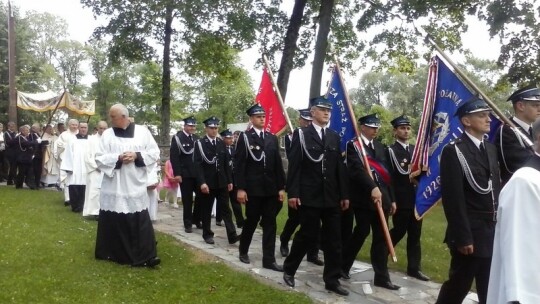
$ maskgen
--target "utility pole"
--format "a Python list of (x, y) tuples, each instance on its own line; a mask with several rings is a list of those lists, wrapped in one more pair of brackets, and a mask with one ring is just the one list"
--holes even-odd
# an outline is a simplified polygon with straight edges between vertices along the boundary
[(17, 95), (16, 90), (15, 67), (15, 23), (10, 1), (8, 1), (8, 55), (9, 77), (9, 100), (8, 117), (9, 121), (14, 121), (17, 125)]

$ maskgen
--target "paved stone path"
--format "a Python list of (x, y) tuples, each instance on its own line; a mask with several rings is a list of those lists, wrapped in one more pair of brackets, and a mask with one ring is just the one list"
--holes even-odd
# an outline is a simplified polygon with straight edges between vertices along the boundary
[[(351, 281), (341, 280), (343, 286), (350, 291), (349, 297), (342, 297), (326, 291), (322, 277), (323, 268), (304, 261), (300, 266), (295, 278), (296, 286), (293, 290), (307, 294), (314, 302), (327, 303), (364, 303), (369, 304), (382, 303), (419, 304), (434, 303), (440, 288), (440, 284), (420, 281), (398, 272), (390, 272), (392, 282), (402, 287), (397, 292), (373, 286), (373, 272), (370, 265), (362, 262), (356, 261), (351, 271)], [(206, 244), (202, 237), (202, 230), (196, 229), (190, 234), (184, 232), (181, 208), (172, 208), (169, 204), (160, 203), (158, 211), (158, 220), (153, 224), (156, 230), (169, 234), (184, 243), (204, 251), (222, 260), (232, 268), (258, 276), (270, 285), (279, 288), (292, 290), (283, 281), (281, 273), (262, 268), (262, 250), (261, 245), (262, 231), (258, 229), (255, 233), (249, 253), (251, 264), (244, 264), (238, 260), (238, 244), (232, 245), (228, 244), (224, 227), (216, 226), (212, 220), (212, 229), (215, 234), (215, 245)], [(462, 304), (472, 304), (477, 303), (477, 295), (471, 293)], [(284, 258), (276, 251), (277, 264), (283, 264)], [(239, 234), (242, 229), (237, 229)], [(279, 238), (276, 242), (278, 247)]]

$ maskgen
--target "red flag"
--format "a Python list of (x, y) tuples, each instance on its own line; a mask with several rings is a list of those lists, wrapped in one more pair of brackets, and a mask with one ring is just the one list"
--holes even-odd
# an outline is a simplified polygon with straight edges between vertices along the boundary
[(283, 109), (278, 98), (271, 80), (266, 68), (263, 71), (261, 83), (256, 98), (256, 102), (260, 104), (264, 109), (266, 113), (266, 118), (264, 127), (267, 132), (278, 135), (282, 133), (285, 129), (287, 124), (286, 119), (283, 112)]

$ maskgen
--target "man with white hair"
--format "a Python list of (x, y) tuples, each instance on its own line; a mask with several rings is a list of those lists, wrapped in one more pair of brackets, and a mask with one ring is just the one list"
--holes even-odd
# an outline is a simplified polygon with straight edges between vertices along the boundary
[(82, 212), (84, 204), (87, 172), (84, 160), (88, 144), (88, 124), (81, 122), (79, 125), (79, 131), (75, 139), (71, 140), (65, 151), (64, 159), (61, 166), (61, 170), (68, 173), (69, 192), (71, 208), (73, 212)]
[[(78, 132), (79, 122), (75, 119), (70, 119), (68, 122), (68, 129), (60, 134), (58, 139), (55, 143), (55, 146), (53, 150), (53, 154), (57, 161), (60, 168), (61, 164), (64, 157), (65, 150), (69, 144), (75, 137)], [(65, 171), (60, 171), (59, 183), (61, 188), (63, 188), (65, 200), (65, 206), (69, 206), (70, 202), (68, 183), (68, 177)]]
[(101, 121), (96, 125), (97, 133), (94, 135), (89, 137), (88, 144), (85, 155), (84, 160), (86, 167), (87, 173), (84, 205), (83, 210), (83, 216), (93, 216), (97, 217), (99, 214), (99, 202), (102, 179), (102, 173), (98, 168), (95, 157), (103, 132), (108, 128), (107, 122)]
[(104, 131), (95, 157), (98, 169), (104, 172), (100, 197), (100, 210), (98, 224), (95, 254), (96, 259), (108, 260), (121, 264), (128, 264), (134, 266), (154, 267), (159, 264), (161, 260), (157, 257), (156, 242), (154, 232), (148, 209), (149, 201), (147, 192), (148, 174), (158, 162), (160, 152), (157, 144), (148, 129), (130, 122), (128, 109), (123, 104), (114, 104), (109, 111), (112, 127)]

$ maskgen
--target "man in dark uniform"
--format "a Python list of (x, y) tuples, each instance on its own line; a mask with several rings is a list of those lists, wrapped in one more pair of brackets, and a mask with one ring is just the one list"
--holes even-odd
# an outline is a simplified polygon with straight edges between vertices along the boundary
[(215, 200), (219, 208), (226, 228), (228, 240), (230, 244), (236, 243), (239, 239), (233, 222), (232, 221), (231, 211), (228, 205), (228, 192), (233, 189), (232, 178), (231, 157), (227, 150), (223, 141), (218, 135), (219, 119), (212, 116), (204, 121), (206, 134), (205, 136), (195, 142), (194, 155), (194, 163), (198, 188), (200, 195), (201, 213), (203, 233), (203, 238), (207, 244), (214, 244), (213, 233), (211, 229), (211, 214), (213, 205)]
[(14, 185), (15, 178), (17, 173), (17, 154), (19, 150), (18, 142), (16, 138), (17, 134), (16, 130), (16, 126), (14, 122), (8, 122), (7, 126), (7, 130), (3, 134), (4, 138), (5, 148), (5, 156), (7, 160), (8, 166), (7, 185)]
[(16, 145), (18, 149), (16, 155), (17, 173), (15, 185), (16, 188), (22, 188), (24, 182), (31, 189), (35, 189), (34, 176), (32, 168), (32, 161), (36, 147), (38, 146), (38, 142), (33, 140), (30, 134), (30, 128), (27, 124), (19, 128), (20, 133), (15, 137)]
[[(228, 128), (220, 133), (220, 137), (221, 136), (226, 146), (227, 151), (231, 157), (231, 161), (233, 184), (233, 190), (229, 192), (229, 198), (232, 210), (236, 220), (237, 228), (242, 228), (244, 224), (245, 219), (244, 218), (242, 209), (241, 205), (237, 200), (237, 189), (235, 185), (234, 159), (235, 155), (235, 143), (233, 139), (233, 134)], [(216, 219), (217, 222), (217, 215), (219, 215), (219, 212), (217, 212)]]
[(170, 149), (170, 159), (176, 181), (180, 183), (183, 207), (183, 218), (185, 230), (188, 234), (192, 232), (192, 225), (194, 222), (197, 228), (201, 228), (200, 219), (201, 221), (200, 212), (199, 199), (195, 198), (195, 204), (193, 207), (193, 192), (198, 193), (196, 177), (196, 173), (193, 161), (194, 142), (199, 138), (194, 134), (196, 130), (196, 122), (195, 117), (191, 116), (184, 119), (184, 126), (183, 130), (178, 132), (172, 139)]
[(507, 182), (515, 171), (521, 167), (534, 153), (533, 149), (529, 147), (524, 139), (517, 132), (529, 139), (532, 144), (532, 125), (540, 115), (540, 90), (534, 86), (528, 86), (515, 92), (507, 99), (513, 103), (514, 115), (511, 119), (517, 127), (516, 133), (507, 125), (503, 125), (497, 131), (495, 141), (498, 151), (501, 176), (503, 184)]
[(290, 252), (284, 263), (284, 283), (293, 288), (295, 284), (294, 276), (306, 252), (318, 244), (319, 236), (319, 231), (322, 231), (322, 245), (325, 263), (323, 274), (326, 289), (340, 295), (348, 295), (348, 291), (341, 286), (339, 281), (342, 256), (341, 229), (341, 212), (349, 207), (348, 183), (346, 170), (340, 150), (340, 137), (337, 132), (327, 128), (330, 118), (332, 105), (325, 97), (318, 97), (310, 101), (313, 120), (310, 126), (295, 130), (293, 135), (289, 160), (287, 189), (289, 206), (298, 210), (300, 219), (300, 230), (296, 233)]
[(283, 271), (282, 266), (277, 264), (275, 257), (276, 223), (277, 208), (282, 204), (285, 197), (285, 174), (279, 149), (279, 143), (276, 136), (264, 130), (265, 117), (265, 111), (259, 104), (255, 104), (246, 111), (250, 118), (252, 129), (240, 134), (236, 145), (235, 166), (235, 181), (238, 189), (237, 198), (240, 203), (246, 205), (246, 220), (242, 231), (239, 249), (239, 260), (245, 263), (250, 263), (248, 253), (254, 232), (262, 217), (263, 237), (262, 241), (263, 253), (263, 267), (277, 271)]
[[(391, 282), (387, 265), (389, 252), (385, 241), (384, 234), (378, 213), (375, 204), (381, 204), (386, 220), (396, 212), (396, 204), (394, 199), (391, 178), (388, 168), (388, 161), (386, 157), (386, 147), (376, 139), (380, 125), (380, 120), (376, 114), (370, 114), (359, 118), (361, 133), (361, 138), (347, 142), (347, 166), (349, 174), (351, 191), (351, 203), (356, 221), (356, 225), (352, 235), (345, 246), (342, 269), (343, 278), (348, 279), (350, 270), (366, 238), (372, 229), (372, 242), (370, 252), (371, 262), (374, 272), (374, 285), (392, 290), (401, 288)], [(360, 143), (368, 157), (374, 181), (367, 178), (360, 152)]]
[(390, 231), (393, 245), (396, 246), (403, 237), (407, 234), (407, 259), (408, 263), (407, 272), (408, 275), (423, 281), (427, 281), (430, 279), (420, 271), (421, 251), (421, 244), (420, 239), (421, 235), (422, 221), (416, 219), (414, 210), (415, 206), (416, 187), (409, 178), (411, 157), (414, 146), (408, 143), (411, 135), (411, 125), (408, 117), (402, 115), (391, 121), (393, 128), (394, 136), (396, 140), (394, 144), (388, 147), (388, 157), (392, 179), (392, 183), (396, 200), (397, 208), (395, 213), (392, 217), (393, 227)]
[(30, 136), (31, 136), (33, 141), (37, 142), (39, 144), (35, 147), (34, 156), (32, 162), (35, 184), (37, 189), (42, 188), (41, 183), (41, 177), (43, 170), (43, 156), (44, 148), (48, 145), (48, 141), (42, 141), (41, 134), (41, 127), (39, 123), (34, 123), (31, 128)]
[[(292, 236), (295, 231), (300, 224), (300, 220), (297, 209), (288, 206), (288, 218), (285, 224), (282, 232), (280, 236), (281, 245), (280, 246), (280, 252), (283, 257), (288, 256), (289, 252), (289, 247), (288, 243)], [(299, 128), (308, 127), (312, 120), (310, 109), (299, 109), (299, 115), (298, 122)], [(308, 250), (307, 255), (307, 261), (319, 266), (323, 266), (324, 262), (320, 259), (318, 255), (319, 250), (318, 245)], [(287, 155), (289, 155), (291, 149), (292, 137), (292, 133), (285, 135), (285, 150)]]
[(489, 114), (491, 110), (482, 99), (472, 99), (459, 107), (456, 114), (460, 119), (465, 131), (461, 137), (451, 142), (443, 148), (440, 164), (440, 176), (443, 207), (448, 224), (446, 232), (445, 240), (450, 250), (451, 258), (449, 274), (449, 278), (442, 286), (436, 303), (462, 303), (470, 288), (474, 278), (480, 304), (486, 303), (486, 299), (492, 254), (496, 220), (497, 201), (501, 187), (496, 147), (483, 138), (489, 132), (491, 120)]

